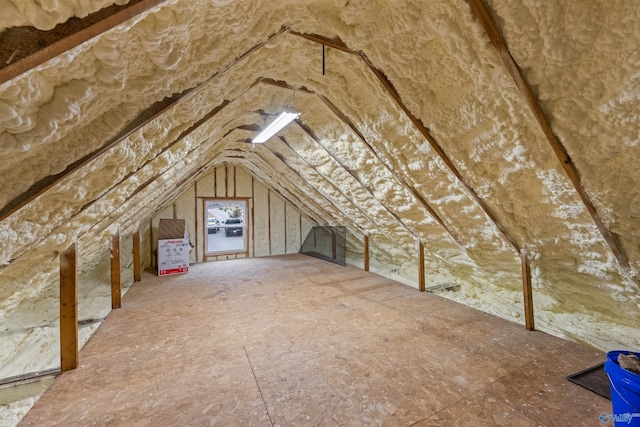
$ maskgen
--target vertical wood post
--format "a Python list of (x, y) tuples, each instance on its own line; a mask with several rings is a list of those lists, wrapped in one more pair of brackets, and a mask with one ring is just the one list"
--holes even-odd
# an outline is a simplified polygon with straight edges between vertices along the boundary
[(526, 251), (525, 249), (521, 249), (521, 256), (522, 276), (524, 300), (525, 328), (530, 331), (535, 331), (533, 306), (532, 289), (530, 267)]
[(139, 231), (135, 231), (132, 236), (133, 248), (133, 278), (134, 282), (141, 281), (141, 264), (140, 241), (140, 235)]
[(364, 271), (369, 271), (370, 264), (369, 255), (369, 236), (365, 234), (364, 239), (364, 244), (363, 242), (364, 247), (363, 251), (364, 265)]
[(61, 371), (68, 371), (77, 368), (78, 364), (78, 309), (77, 286), (77, 266), (76, 245), (74, 243), (60, 255), (60, 349)]
[(112, 305), (112, 309), (116, 309), (121, 307), (121, 283), (120, 260), (120, 253), (119, 230), (111, 237), (111, 287)]
[(419, 292), (425, 292), (426, 288), (425, 281), (424, 256), (424, 244), (419, 238), (418, 241), (418, 276)]

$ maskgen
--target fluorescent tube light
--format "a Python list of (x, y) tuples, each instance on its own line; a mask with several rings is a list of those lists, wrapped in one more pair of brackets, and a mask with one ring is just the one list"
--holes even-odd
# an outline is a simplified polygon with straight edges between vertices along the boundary
[(296, 119), (301, 115), (297, 112), (290, 112), (284, 111), (268, 126), (251, 141), (254, 143), (263, 143), (283, 128), (292, 121)]

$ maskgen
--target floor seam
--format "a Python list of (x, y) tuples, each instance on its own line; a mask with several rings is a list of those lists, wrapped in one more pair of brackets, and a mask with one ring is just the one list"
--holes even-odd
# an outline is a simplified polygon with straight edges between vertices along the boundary
[(421, 422), (425, 421), (450, 408), (454, 406), (463, 400), (467, 399), (481, 392), (486, 392), (487, 388), (500, 381), (515, 372), (537, 361), (534, 358), (514, 369), (508, 372), (502, 376), (489, 383), (480, 389), (460, 398), (456, 401), (425, 418), (415, 422), (406, 427), (412, 427), (416, 425)]
[(244, 345), (242, 347), (245, 353), (248, 362), (252, 373), (262, 401), (266, 412), (272, 427), (276, 426), (275, 425), (271, 417), (265, 400), (262, 392), (257, 378), (250, 359), (247, 351)]

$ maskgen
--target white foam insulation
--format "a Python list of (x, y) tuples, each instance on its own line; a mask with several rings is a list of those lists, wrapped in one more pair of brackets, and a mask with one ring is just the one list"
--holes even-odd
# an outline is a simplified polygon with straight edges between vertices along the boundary
[[(530, 265), (536, 329), (602, 349), (640, 348), (640, 173), (640, 9), (637, 2), (624, 0), (570, 1), (484, 0), (485, 7), (534, 100), (523, 95), (471, 4), (479, 1), (287, 0), (140, 0), (139, 13), (80, 42), (69, 41), (66, 49), (0, 81), (0, 330), (0, 378), (57, 366), (59, 254), (74, 242), (78, 243), (81, 318), (100, 320), (109, 312), (108, 237), (118, 229), (128, 249), (131, 232), (148, 229), (150, 221), (209, 171), (221, 164), (241, 167), (306, 218), (320, 225), (345, 225), (348, 230), (348, 261), (361, 267), (364, 235), (370, 238), (372, 270), (417, 287), (418, 239), (424, 243), (426, 286), (457, 284), (439, 294), (524, 325), (520, 251), (526, 252)], [(0, 0), (0, 31), (28, 25), (43, 30), (126, 1), (70, 1)], [(285, 106), (299, 110), (302, 116), (265, 144), (246, 143)], [(573, 178), (566, 172), (567, 163), (577, 173)], [(148, 266), (152, 255), (145, 248), (144, 260)]]

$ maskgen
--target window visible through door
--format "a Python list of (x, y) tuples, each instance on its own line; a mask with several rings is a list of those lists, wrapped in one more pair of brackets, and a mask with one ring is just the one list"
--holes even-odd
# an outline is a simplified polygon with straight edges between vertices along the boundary
[(205, 207), (204, 214), (206, 253), (210, 255), (213, 254), (224, 254), (245, 253), (247, 246), (247, 199), (208, 199), (204, 200)]

